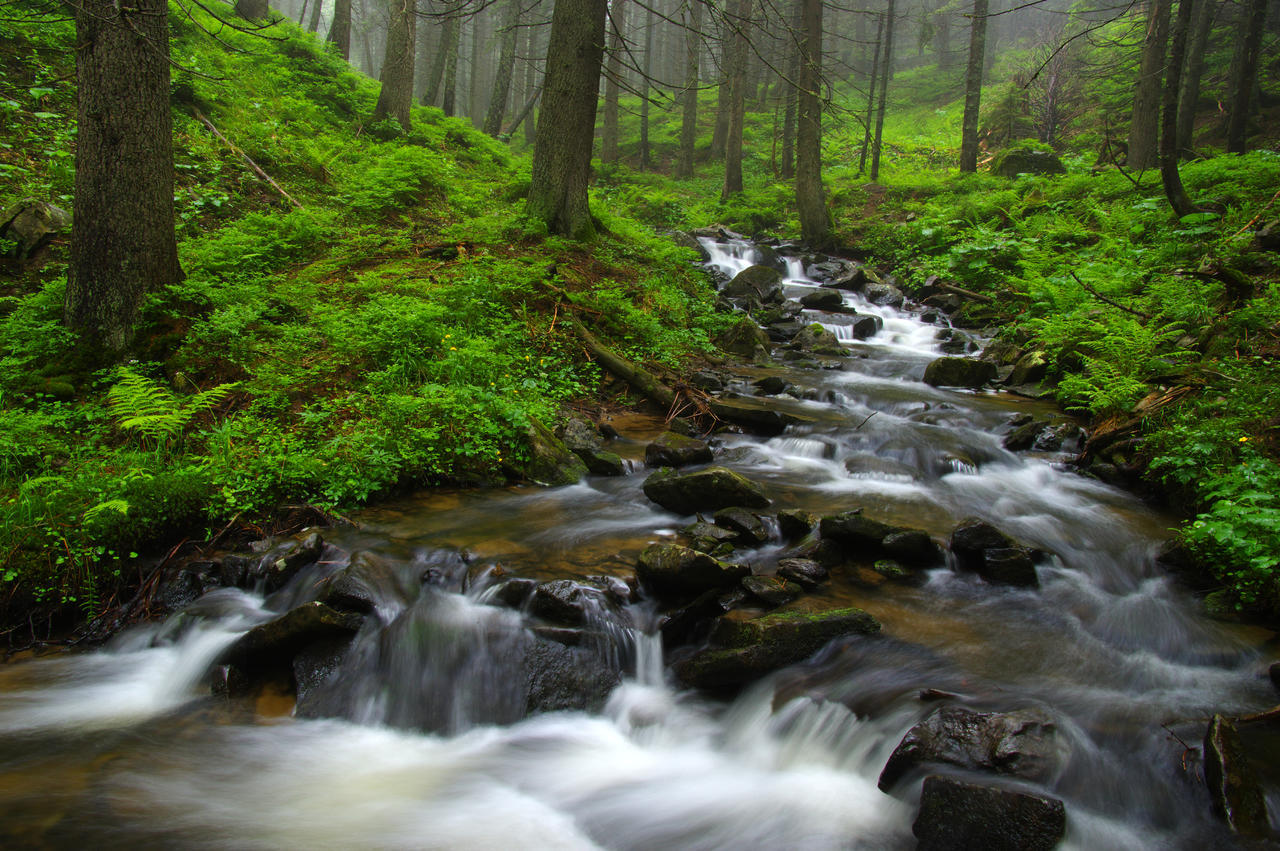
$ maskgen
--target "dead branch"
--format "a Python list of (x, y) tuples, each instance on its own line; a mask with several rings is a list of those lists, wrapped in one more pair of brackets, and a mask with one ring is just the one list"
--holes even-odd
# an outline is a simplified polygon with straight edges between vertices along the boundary
[(214, 135), (231, 149), (233, 153), (238, 154), (250, 167), (257, 175), (273, 187), (289, 202), (299, 210), (303, 209), (302, 205), (287, 192), (244, 152), (222, 134), (216, 127), (197, 107), (194, 111), (194, 116), (209, 129)]

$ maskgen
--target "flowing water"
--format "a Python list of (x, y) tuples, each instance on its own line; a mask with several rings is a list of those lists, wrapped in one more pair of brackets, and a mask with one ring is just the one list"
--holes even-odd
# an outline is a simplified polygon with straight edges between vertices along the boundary
[[(1211, 816), (1193, 752), (1209, 713), (1254, 711), (1275, 701), (1263, 673), (1274, 658), (1270, 632), (1210, 622), (1152, 560), (1170, 522), (1124, 493), (1066, 470), (1062, 455), (1006, 452), (1000, 441), (1016, 414), (1050, 415), (1046, 404), (1002, 393), (938, 390), (920, 382), (938, 331), (912, 311), (875, 306), (850, 293), (846, 303), (884, 320), (878, 335), (855, 341), (837, 316), (812, 314), (838, 334), (848, 354), (835, 369), (785, 369), (793, 390), (778, 402), (807, 420), (768, 440), (733, 433), (719, 438), (717, 460), (765, 484), (776, 507), (828, 513), (860, 507), (879, 519), (926, 530), (942, 541), (960, 519), (978, 515), (1046, 554), (1038, 590), (1002, 588), (942, 567), (922, 587), (880, 585), (840, 573), (813, 597), (824, 605), (860, 605), (884, 623), (884, 637), (846, 639), (724, 701), (678, 689), (666, 671), (652, 603), (587, 613), (594, 656), (627, 672), (598, 712), (566, 711), (522, 717), (527, 693), (519, 668), (532, 636), (527, 615), (490, 604), (497, 577), (631, 576), (639, 550), (688, 523), (643, 497), (643, 446), (663, 428), (656, 417), (618, 417), (613, 448), (632, 462), (633, 473), (560, 488), (435, 492), (363, 512), (357, 528), (328, 531), (326, 557), (271, 597), (233, 590), (214, 591), (169, 621), (132, 630), (101, 651), (25, 660), (0, 667), (0, 842), (7, 847), (458, 848), (910, 848), (919, 782), (899, 800), (877, 790), (878, 772), (904, 732), (933, 709), (917, 697), (922, 689), (944, 689), (977, 709), (1043, 708), (1055, 718), (1067, 756), (1042, 790), (1066, 801), (1071, 848), (1206, 848), (1233, 842)], [(392, 567), (375, 609), (333, 676), (296, 711), (285, 693), (232, 701), (209, 696), (208, 666), (245, 630), (304, 600), (356, 550), (374, 553)], [(715, 266), (731, 275), (759, 257), (749, 244), (706, 242)], [(777, 543), (734, 556), (769, 574), (785, 549)], [(794, 259), (787, 266), (786, 294), (796, 297), (815, 288)]]

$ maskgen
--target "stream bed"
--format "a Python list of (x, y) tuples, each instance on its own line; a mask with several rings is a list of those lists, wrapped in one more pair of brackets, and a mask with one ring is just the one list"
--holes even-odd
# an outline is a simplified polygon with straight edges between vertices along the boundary
[[(618, 415), (609, 448), (626, 459), (629, 473), (553, 488), (434, 491), (363, 511), (353, 527), (324, 530), (327, 556), (271, 595), (229, 588), (213, 591), (167, 621), (131, 629), (99, 651), (24, 659), (0, 667), (0, 843), (6, 847), (714, 849), (912, 848), (920, 780), (885, 794), (876, 782), (903, 734), (937, 708), (919, 696), (930, 689), (972, 709), (1005, 712), (1032, 707), (1053, 717), (1062, 754), (1056, 769), (1033, 786), (1066, 803), (1066, 848), (1231, 848), (1236, 841), (1211, 814), (1195, 749), (1210, 714), (1254, 712), (1277, 702), (1265, 670), (1277, 658), (1272, 631), (1208, 620), (1195, 599), (1154, 563), (1172, 522), (1124, 492), (1071, 471), (1062, 452), (1010, 452), (1001, 443), (1019, 415), (1057, 416), (1051, 404), (1002, 392), (938, 389), (921, 382), (926, 365), (940, 354), (937, 325), (921, 321), (920, 309), (879, 306), (846, 291), (847, 306), (880, 319), (880, 330), (861, 341), (848, 332), (847, 315), (805, 314), (837, 334), (843, 357), (741, 370), (729, 389), (750, 396), (755, 378), (780, 375), (789, 388), (775, 403), (803, 420), (775, 437), (722, 433), (713, 440), (716, 461), (762, 484), (773, 506), (829, 514), (858, 508), (882, 521), (924, 530), (941, 543), (964, 518), (979, 517), (1040, 552), (1037, 589), (1001, 586), (942, 565), (914, 585), (874, 581), (867, 571), (838, 572), (804, 600), (821, 607), (857, 606), (883, 624), (882, 636), (844, 638), (730, 696), (682, 688), (671, 674), (658, 631), (663, 612), (649, 598), (589, 616), (595, 655), (624, 672), (620, 685), (604, 687), (598, 709), (524, 714), (529, 692), (518, 667), (535, 619), (490, 599), (499, 578), (576, 579), (590, 575), (631, 579), (641, 550), (676, 536), (693, 518), (665, 510), (643, 495), (645, 444), (665, 430), (661, 416)], [(236, 701), (210, 695), (209, 666), (248, 629), (312, 598), (317, 582), (345, 566), (356, 551), (389, 565), (384, 592), (344, 656), (298, 711), (286, 689)], [(746, 242), (703, 240), (714, 265), (730, 277), (763, 256)], [(776, 537), (759, 547), (734, 551), (733, 559), (769, 576), (791, 548)], [(795, 299), (820, 288), (795, 260), (785, 261), (785, 294)]]

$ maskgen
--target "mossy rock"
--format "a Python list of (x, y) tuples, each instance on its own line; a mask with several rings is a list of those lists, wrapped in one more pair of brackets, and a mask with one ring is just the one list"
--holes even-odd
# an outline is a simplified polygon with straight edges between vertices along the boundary
[(536, 420), (531, 420), (526, 433), (530, 457), (520, 471), (527, 478), (540, 484), (551, 486), (574, 484), (587, 474), (587, 468), (583, 461), (545, 426)]
[(642, 551), (637, 564), (637, 576), (642, 584), (659, 596), (672, 597), (691, 597), (709, 590), (733, 587), (751, 571), (744, 565), (727, 563), (701, 552), (674, 544), (654, 544)]
[(992, 172), (1000, 176), (1013, 178), (1021, 174), (1036, 174), (1047, 175), (1066, 174), (1067, 170), (1059, 157), (1050, 151), (1046, 151), (1023, 146), (1019, 146), (1007, 150), (998, 156), (992, 164)]
[(701, 511), (714, 511), (732, 506), (755, 508), (767, 507), (770, 503), (760, 485), (735, 472), (721, 466), (713, 466), (690, 473), (680, 473), (670, 468), (664, 468), (650, 475), (643, 485), (643, 491), (648, 498), (663, 507), (681, 514), (691, 514)]

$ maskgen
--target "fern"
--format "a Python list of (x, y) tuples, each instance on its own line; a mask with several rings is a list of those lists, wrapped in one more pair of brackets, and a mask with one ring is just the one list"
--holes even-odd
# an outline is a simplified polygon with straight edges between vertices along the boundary
[(121, 429), (139, 434), (145, 444), (149, 442), (158, 450), (177, 441), (195, 416), (216, 406), (236, 387), (235, 383), (222, 384), (181, 400), (159, 382), (141, 375), (129, 367), (119, 369), (119, 381), (107, 394), (107, 404)]

